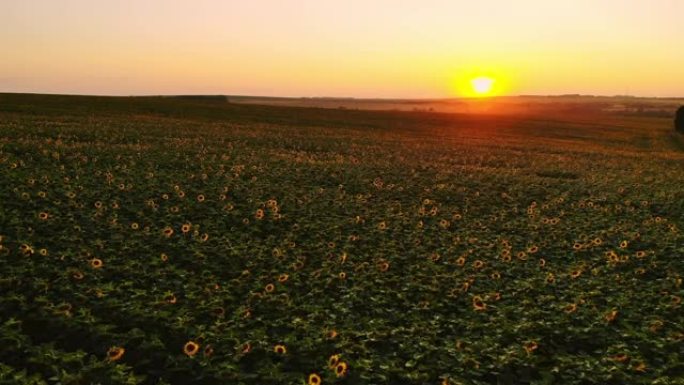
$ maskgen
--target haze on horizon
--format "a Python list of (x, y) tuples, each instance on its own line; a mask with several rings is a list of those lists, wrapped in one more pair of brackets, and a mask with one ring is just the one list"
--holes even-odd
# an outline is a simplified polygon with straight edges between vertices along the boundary
[(463, 84), (476, 76), (489, 76), (498, 80), (496, 94), (572, 94), (660, 96), (684, 96), (684, 24), (684, 0), (575, 0), (571, 2), (540, 0), (500, 1), (302, 0), (288, 2), (273, 0), (233, 1), (211, 0), (130, 0), (108, 1), (78, 0), (3, 0), (0, 4), (0, 48), (4, 54), (0, 66), (0, 92), (64, 93), (110, 95), (165, 94), (214, 94), (292, 96), (339, 96), (405, 98), (434, 98), (463, 96)]

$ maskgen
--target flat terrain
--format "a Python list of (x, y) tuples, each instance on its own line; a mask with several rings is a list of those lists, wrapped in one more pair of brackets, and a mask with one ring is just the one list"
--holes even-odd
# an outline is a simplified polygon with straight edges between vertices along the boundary
[(684, 137), (674, 134), (671, 118), (593, 113), (462, 114), (305, 108), (227, 103), (220, 98), (119, 98), (0, 94), (0, 382), (42, 384), (305, 384), (419, 384), (684, 384), (684, 313), (681, 306), (684, 245)]

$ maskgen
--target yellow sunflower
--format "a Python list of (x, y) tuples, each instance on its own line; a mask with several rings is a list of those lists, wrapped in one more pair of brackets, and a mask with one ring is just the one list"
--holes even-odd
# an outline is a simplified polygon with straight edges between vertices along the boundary
[(187, 342), (186, 342), (183, 348), (183, 352), (190, 357), (193, 357), (199, 350), (199, 344), (193, 341), (189, 341)]
[(348, 367), (347, 363), (343, 362), (339, 362), (335, 367), (335, 373), (338, 378), (346, 375), (348, 368)]
[(122, 347), (114, 346), (108, 350), (107, 355), (107, 359), (110, 361), (116, 361), (122, 358), (126, 350)]
[(318, 374), (314, 373), (313, 373), (308, 376), (308, 385), (320, 385), (321, 383), (321, 378)]

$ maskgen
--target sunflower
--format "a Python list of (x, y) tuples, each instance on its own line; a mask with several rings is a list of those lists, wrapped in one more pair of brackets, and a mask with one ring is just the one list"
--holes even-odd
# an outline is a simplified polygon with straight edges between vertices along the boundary
[(449, 227), (450, 225), (449, 221), (445, 219), (441, 219), (439, 223), (439, 226), (445, 229)]
[(575, 250), (579, 250), (583, 247), (581, 243), (577, 242), (576, 241), (573, 245), (573, 249)]
[(629, 358), (626, 354), (622, 353), (619, 353), (609, 358), (612, 360), (619, 362), (624, 362), (628, 360), (629, 360)]
[(196, 342), (192, 341), (187, 341), (189, 342), (186, 342), (183, 348), (183, 352), (190, 357), (193, 357), (199, 350), (199, 346)]
[(546, 281), (547, 284), (551, 284), (555, 282), (555, 277), (553, 273), (548, 273), (545, 281)]
[(98, 201), (97, 200), (94, 204), (94, 206), (98, 209), (102, 208), (103, 205), (102, 202)]
[(289, 275), (285, 273), (281, 274), (280, 275), (278, 278), (278, 280), (281, 284), (282, 283), (286, 282), (289, 278)]
[(110, 361), (116, 361), (122, 358), (126, 350), (122, 347), (114, 346), (108, 350), (107, 355), (107, 359)]
[(23, 254), (27, 255), (31, 255), (35, 252), (34, 251), (33, 247), (27, 244), (24, 244), (20, 245), (20, 250)]
[(581, 276), (582, 272), (582, 271), (578, 269), (571, 272), (570, 276), (574, 279), (575, 279)]
[(569, 304), (564, 307), (564, 311), (567, 313), (572, 313), (576, 311), (577, 309), (577, 305), (574, 303), (570, 304)]
[(49, 218), (49, 214), (46, 212), (40, 212), (38, 216), (39, 218), (39, 219), (43, 220), (47, 220)]
[(474, 310), (479, 311), (483, 311), (486, 309), (486, 305), (482, 300), (482, 298), (478, 295), (477, 295), (473, 297), (472, 302)]
[(597, 237), (598, 238), (596, 238), (592, 241), (594, 245), (598, 246), (602, 244), (603, 243), (602, 239)]
[(265, 214), (263, 209), (257, 209), (255, 215), (254, 215), (257, 220), (262, 220), (264, 218)]
[(169, 257), (168, 256), (167, 254), (163, 253), (162, 252), (160, 258), (162, 262), (167, 262)]
[(223, 317), (225, 314), (225, 309), (222, 307), (217, 307), (213, 309), (213, 314), (218, 317)]
[(274, 350), (275, 353), (280, 354), (286, 354), (287, 352), (287, 350), (285, 346), (283, 345), (275, 345)]
[(265, 291), (268, 293), (270, 293), (274, 291), (275, 290), (275, 286), (272, 284), (270, 283), (265, 286)]
[(609, 263), (618, 263), (620, 260), (618, 254), (613, 251), (611, 251), (607, 253), (607, 256)]
[(95, 269), (101, 268), (103, 266), (103, 262), (102, 260), (97, 258), (93, 258), (90, 262), (91, 267)]
[(344, 272), (340, 272), (338, 275), (340, 279), (344, 280), (345, 278), (346, 280), (346, 273)]
[(331, 356), (330, 357), (328, 361), (328, 367), (331, 369), (335, 369), (340, 361), (339, 362), (340, 356), (337, 354)]
[(132, 228), (130, 229), (137, 230), (139, 229), (139, 224), (135, 222), (133, 222), (130, 227)]
[(502, 261), (506, 262), (510, 262), (512, 259), (511, 255), (509, 254), (503, 254), (501, 260), (502, 258)]
[(480, 260), (477, 260), (473, 262), (473, 267), (476, 269), (482, 268), (484, 266), (484, 262)]
[(617, 318), (618, 312), (617, 310), (611, 310), (611, 311), (604, 315), (604, 319), (608, 322), (612, 322)]
[[(42, 249), (39, 249), (39, 254), (42, 256), (47, 256), (48, 254), (48, 250), (44, 248), (40, 248)], [(1, 245), (0, 244), (0, 249), (2, 249)]]
[(314, 373), (313, 373), (308, 376), (308, 385), (320, 385), (321, 383), (321, 378), (318, 374)]
[(516, 254), (517, 258), (522, 261), (526, 261), (527, 259), (527, 253), (523, 251), (521, 251)]
[(163, 233), (167, 238), (172, 236), (174, 232), (174, 231), (170, 226), (169, 228), (168, 226), (163, 229)]
[(624, 249), (628, 247), (628, 241), (624, 240), (622, 241), (621, 242), (619, 246), (620, 248)]
[(539, 249), (538, 246), (534, 245), (527, 249), (527, 252), (531, 254), (537, 253)]
[(655, 320), (653, 321), (652, 321), (649, 327), (649, 330), (654, 333), (658, 332), (664, 325), (664, 322), (660, 320)]
[(205, 242), (209, 239), (209, 235), (206, 233), (205, 233), (201, 235), (200, 240), (200, 241)]
[(335, 373), (338, 378), (341, 377), (345, 376), (348, 369), (348, 365), (344, 362), (338, 362), (336, 366), (335, 367)]
[(501, 278), (501, 274), (500, 273), (495, 271), (496, 272), (491, 273), (490, 278), (493, 280), (497, 280)]
[(387, 225), (385, 221), (383, 221), (378, 224), (378, 229), (381, 230), (385, 230), (387, 227)]
[(169, 304), (175, 304), (177, 301), (177, 299), (174, 294), (168, 294), (164, 296), (164, 301)]
[(524, 348), (527, 353), (530, 354), (536, 350), (538, 349), (538, 344), (534, 341), (529, 341), (523, 345)]
[(250, 343), (248, 342), (247, 342), (242, 345), (241, 353), (246, 354), (250, 352), (252, 348)]
[(205, 201), (205, 196), (203, 194), (199, 194), (197, 197), (197, 201), (200, 202), (200, 203)]
[(188, 223), (181, 225), (181, 231), (184, 233), (188, 233), (190, 231), (191, 227), (192, 226)]
[(209, 357), (210, 357), (213, 355), (214, 351), (213, 347), (211, 345), (207, 345), (203, 351), (203, 355), (208, 358)]
[(337, 337), (338, 333), (336, 330), (332, 329), (326, 333), (326, 337), (329, 339), (335, 339)]
[(644, 258), (646, 256), (646, 252), (641, 250), (636, 252), (636, 257), (639, 258)]
[(84, 274), (83, 273), (79, 271), (76, 271), (72, 273), (72, 277), (77, 280), (82, 280), (84, 278)]
[(179, 198), (184, 198), (185, 196), (185, 192), (181, 190), (180, 192), (179, 190), (177, 194)]
[(642, 361), (639, 362), (634, 364), (632, 368), (633, 368), (634, 371), (641, 372), (646, 372), (646, 364)]
[(672, 295), (672, 297), (671, 301), (674, 306), (680, 305), (682, 301), (681, 297), (680, 297), (676, 295)]
[(385, 272), (389, 269), (390, 265), (387, 261), (380, 263), (379, 266), (380, 271)]
[(466, 259), (464, 256), (461, 256), (456, 260), (456, 264), (461, 267), (465, 265)]

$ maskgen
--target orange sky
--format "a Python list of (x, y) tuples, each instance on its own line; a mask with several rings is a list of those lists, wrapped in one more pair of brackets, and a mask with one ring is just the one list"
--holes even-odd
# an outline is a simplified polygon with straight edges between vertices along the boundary
[(225, 0), (0, 0), (0, 92), (31, 92), (128, 95), (133, 94), (210, 94), (303, 96), (410, 97), (414, 98), (467, 96), (466, 84), (472, 77), (486, 75), (497, 79), (496, 92), (503, 95), (576, 93), (605, 95), (684, 96), (684, 0), (488, 0), (470, 1), (448, 0), (253, 0), (247, 1)]

